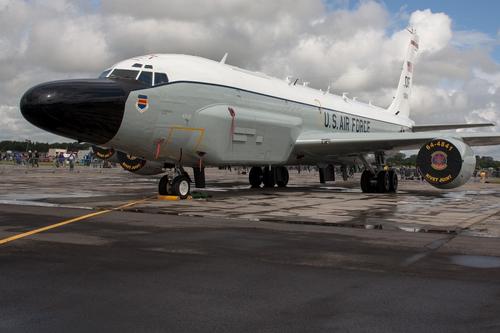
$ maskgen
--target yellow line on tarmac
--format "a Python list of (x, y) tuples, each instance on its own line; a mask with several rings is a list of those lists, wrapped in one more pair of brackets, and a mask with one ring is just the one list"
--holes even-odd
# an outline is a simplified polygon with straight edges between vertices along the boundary
[(18, 239), (26, 237), (31, 235), (36, 234), (52, 229), (76, 222), (86, 219), (101, 215), (114, 211), (129, 207), (134, 205), (145, 201), (150, 198), (146, 198), (128, 203), (117, 207), (116, 208), (108, 209), (88, 214), (78, 217), (70, 219), (54, 224), (50, 225), (30, 231), (19, 234), (9, 237), (0, 240), (0, 245), (17, 240)]

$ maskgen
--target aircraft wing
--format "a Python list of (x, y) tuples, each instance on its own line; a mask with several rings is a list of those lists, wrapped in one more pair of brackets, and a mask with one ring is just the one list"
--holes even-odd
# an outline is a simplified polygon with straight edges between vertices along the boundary
[(415, 125), (412, 127), (412, 131), (415, 132), (433, 131), (440, 130), (460, 129), (467, 128), (489, 127), (497, 125), (494, 123), (473, 123), (469, 124), (443, 124), (421, 125)]
[(385, 133), (328, 133), (311, 131), (301, 134), (296, 141), (295, 149), (296, 153), (313, 154), (336, 155), (356, 155), (360, 153), (365, 153), (377, 151), (413, 149), (418, 149), (428, 141), (437, 138), (454, 138), (462, 140), (470, 146), (477, 146), (500, 145), (500, 133), (454, 133), (430, 132), (407, 132)]

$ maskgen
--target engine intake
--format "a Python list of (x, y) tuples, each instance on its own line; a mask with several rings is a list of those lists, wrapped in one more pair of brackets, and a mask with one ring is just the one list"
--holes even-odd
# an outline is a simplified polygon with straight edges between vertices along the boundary
[(163, 163), (155, 161), (151, 161), (147, 160), (127, 154), (123, 152), (118, 151), (117, 154), (119, 163), (122, 168), (133, 173), (141, 175), (154, 175), (159, 174), (163, 172)]
[(114, 149), (110, 148), (105, 148), (93, 145), (92, 148), (92, 149), (95, 154), (95, 156), (101, 159), (105, 160), (111, 158), (115, 153)]
[(475, 156), (471, 148), (467, 144), (460, 140), (452, 138), (436, 138), (426, 143), (419, 151), (417, 158), (417, 167), (424, 178), (428, 183), (437, 188), (444, 189), (450, 189), (458, 187), (466, 183), (471, 177), (474, 171), (476, 163)]

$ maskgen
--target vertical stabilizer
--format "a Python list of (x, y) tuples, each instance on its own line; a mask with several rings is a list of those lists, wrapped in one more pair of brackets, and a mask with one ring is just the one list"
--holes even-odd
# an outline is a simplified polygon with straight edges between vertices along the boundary
[(413, 29), (409, 30), (411, 37), (403, 66), (396, 94), (391, 104), (387, 110), (393, 114), (408, 118), (410, 114), (410, 109), (409, 100), (413, 81), (414, 65), (414, 60), (415, 60), (419, 45), (419, 37)]

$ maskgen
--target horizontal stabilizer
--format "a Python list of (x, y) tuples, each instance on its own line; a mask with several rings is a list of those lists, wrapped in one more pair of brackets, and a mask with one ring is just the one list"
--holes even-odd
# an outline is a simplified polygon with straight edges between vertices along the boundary
[(475, 123), (470, 124), (452, 124), (430, 125), (416, 125), (412, 127), (412, 131), (415, 132), (422, 132), (440, 130), (447, 130), (458, 129), (469, 128), (488, 127), (495, 126), (495, 124), (493, 123)]

